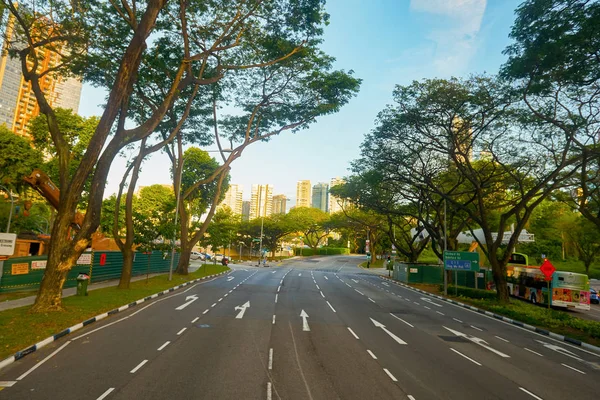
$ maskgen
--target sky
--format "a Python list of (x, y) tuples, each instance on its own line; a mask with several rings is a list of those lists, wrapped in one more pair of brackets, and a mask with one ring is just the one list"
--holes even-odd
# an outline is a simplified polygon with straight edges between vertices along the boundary
[[(295, 134), (286, 132), (266, 143), (257, 143), (248, 147), (240, 158), (232, 164), (231, 183), (242, 184), (244, 191), (244, 200), (250, 199), (251, 185), (256, 183), (274, 185), (274, 194), (284, 194), (295, 204), (297, 181), (307, 179), (312, 183), (329, 182), (331, 178), (349, 176), (350, 163), (359, 157), (364, 135), (374, 127), (376, 116), (386, 105), (392, 103), (392, 95), (395, 85), (406, 85), (415, 80), (464, 76), (475, 73), (496, 73), (506, 57), (501, 53), (510, 42), (508, 35), (514, 19), (514, 11), (523, 0), (327, 0), (326, 10), (330, 15), (330, 23), (325, 29), (323, 51), (336, 58), (335, 69), (354, 70), (354, 76), (362, 79), (361, 91), (339, 113), (321, 118), (309, 127)], [(158, 183), (170, 183), (169, 162), (165, 154), (156, 153), (144, 163), (138, 184), (143, 186)], [(84, 83), (79, 111), (82, 116), (100, 115), (105, 93)], [(126, 163), (126, 157), (119, 157), (114, 162), (109, 175), (105, 197), (117, 191)]]

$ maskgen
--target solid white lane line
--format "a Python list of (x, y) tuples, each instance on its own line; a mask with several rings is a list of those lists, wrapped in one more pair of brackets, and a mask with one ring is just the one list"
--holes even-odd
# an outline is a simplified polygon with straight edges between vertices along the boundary
[(200, 317), (197, 317), (191, 321), (192, 324), (196, 322), (199, 318)]
[(364, 294), (358, 290), (356, 288), (355, 291), (364, 296)]
[(210, 311), (209, 310), (209, 309), (207, 309), (202, 313), (205, 314)]
[(465, 355), (458, 351), (453, 348), (450, 348), (450, 350), (469, 360), (470, 361), (479, 366), (483, 365), (478, 362)]
[(272, 370), (273, 364), (273, 348), (271, 348), (270, 347), (269, 352), (268, 369), (271, 370)]
[(371, 356), (372, 358), (376, 360), (377, 358), (374, 353), (370, 350), (367, 349), (367, 351)]
[(276, 294), (275, 299), (275, 303), (277, 303), (278, 299), (278, 294)]
[(368, 298), (371, 302), (376, 303), (373, 299), (369, 298)]
[(458, 319), (454, 318), (452, 319), (460, 323), (462, 323), (464, 322)]
[(479, 331), (483, 331), (483, 330), (475, 326), (471, 325), (470, 324), (471, 328), (475, 329)]
[(211, 306), (211, 307), (215, 307), (217, 303), (213, 303)]
[(267, 385), (267, 400), (272, 400), (272, 386), (271, 382), (268, 382)]
[(130, 371), (131, 374), (132, 372), (132, 374), (139, 370), (140, 368), (148, 362), (148, 360), (144, 360), (139, 364), (136, 367)]
[(25, 372), (17, 378), (17, 380), (21, 380), (51, 358), (59, 352), (69, 344), (72, 342), (69, 340), (64, 344), (56, 350), (41, 361)]
[(349, 327), (347, 327), (347, 328), (353, 336), (357, 339), (359, 339), (359, 338), (353, 330)]
[(166, 341), (163, 345), (158, 348), (157, 351), (161, 351), (162, 350), (171, 343), (169, 342), (171, 341)]
[(322, 291), (320, 291), (321, 296), (324, 298), (325, 298), (324, 293), (323, 295)]
[(441, 315), (445, 315), (445, 314), (439, 311), (437, 311), (435, 312)]
[(563, 365), (563, 366), (580, 373), (581, 374), (586, 374), (586, 373), (573, 367), (563, 363), (560, 364)]
[(336, 312), (336, 311), (329, 302), (330, 301), (326, 301), (329, 306), (334, 313)]
[(272, 324), (275, 324), (276, 319), (276, 315), (273, 315), (272, 322)]
[(510, 343), (509, 340), (503, 338), (495, 335), (496, 338), (505, 342)]
[(520, 390), (526, 393), (534, 398), (534, 399), (539, 400), (543, 400), (542, 398), (525, 389), (521, 387), (519, 387)]
[(108, 396), (111, 392), (115, 390), (115, 388), (110, 388), (104, 392), (101, 396), (96, 399), (98, 400), (102, 400)]
[(395, 382), (399, 381), (391, 374), (391, 373), (388, 369), (384, 368), (383, 369), (388, 376)]
[(391, 313), (390, 314), (390, 315), (404, 323), (409, 326), (414, 328), (414, 326), (406, 321)]
[(543, 357), (543, 355), (537, 352), (527, 348), (524, 348), (525, 350), (537, 355), (541, 357)]
[(180, 335), (186, 330), (188, 329), (185, 327), (181, 329), (177, 334), (178, 335)]

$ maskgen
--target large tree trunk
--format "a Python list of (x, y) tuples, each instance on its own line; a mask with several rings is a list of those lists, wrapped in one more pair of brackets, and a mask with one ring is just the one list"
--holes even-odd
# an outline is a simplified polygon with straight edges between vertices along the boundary
[(502, 303), (509, 303), (509, 292), (507, 284), (506, 275), (506, 265), (502, 263), (493, 257), (490, 257), (489, 261), (492, 267), (492, 272), (494, 280), (496, 287), (498, 299)]
[(134, 252), (131, 247), (126, 247), (121, 251), (123, 258), (123, 266), (118, 287), (120, 289), (129, 289), (132, 273), (132, 269), (134, 254)]

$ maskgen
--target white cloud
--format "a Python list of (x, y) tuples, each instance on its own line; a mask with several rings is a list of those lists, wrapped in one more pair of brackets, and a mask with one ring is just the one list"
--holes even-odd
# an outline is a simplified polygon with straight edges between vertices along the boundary
[(439, 15), (447, 17), (440, 26), (432, 29), (427, 37), (436, 44), (433, 64), (438, 74), (444, 76), (461, 74), (465, 69), (474, 55), (480, 43), (478, 35), (488, 0), (411, 0), (410, 7), (413, 12), (418, 12)]

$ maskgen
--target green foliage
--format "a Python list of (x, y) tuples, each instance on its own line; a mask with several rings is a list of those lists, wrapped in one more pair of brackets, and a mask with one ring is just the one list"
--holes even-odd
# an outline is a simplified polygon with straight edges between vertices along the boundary
[(308, 256), (319, 255), (323, 256), (328, 255), (341, 255), (350, 254), (349, 249), (347, 248), (323, 247), (315, 249), (309, 248), (304, 248), (302, 249), (298, 248), (294, 249), (294, 255), (298, 256), (302, 255), (303, 256)]
[[(195, 147), (191, 147), (186, 150), (184, 154), (184, 165), (181, 180), (182, 185), (181, 190), (183, 194), (196, 183), (210, 177), (219, 167), (219, 163), (205, 151)], [(189, 195), (185, 199), (191, 206), (192, 214), (198, 216), (202, 215), (210, 206), (217, 189), (217, 181), (214, 180), (206, 184), (203, 184), (191, 191)], [(224, 198), (229, 185), (229, 175), (223, 184), (217, 203), (220, 203)]]
[[(448, 293), (454, 296), (456, 292), (458, 296), (461, 297), (473, 299), (483, 299), (496, 300), (497, 296), (496, 292), (488, 290), (478, 289), (460, 286), (448, 285)], [(443, 292), (444, 287), (440, 284), (440, 292)]]
[[(116, 206), (116, 195), (114, 194), (109, 197), (103, 200), (102, 204), (100, 225), (99, 227), (101, 231), (105, 236), (109, 237), (113, 237), (114, 214)], [(125, 203), (121, 201), (120, 208), (118, 226), (123, 227), (125, 223)]]
[(16, 192), (21, 192), (26, 188), (26, 184), (23, 182), (22, 178), (29, 175), (34, 168), (40, 168), (43, 162), (42, 153), (38, 150), (32, 148), (30, 141), (23, 137), (17, 135), (2, 125), (0, 128), (0, 184)]
[(224, 248), (231, 244), (235, 247), (237, 243), (235, 242), (241, 218), (233, 214), (232, 210), (228, 206), (218, 208), (207, 229), (207, 235), (202, 239), (200, 243), (205, 246), (210, 245), (214, 253), (220, 250), (219, 249)]
[(588, 274), (590, 266), (597, 258), (600, 253), (600, 230), (595, 224), (585, 217), (579, 217), (574, 228), (569, 231), (568, 235), (572, 239), (576, 246), (579, 260), (583, 262), (586, 274)]

